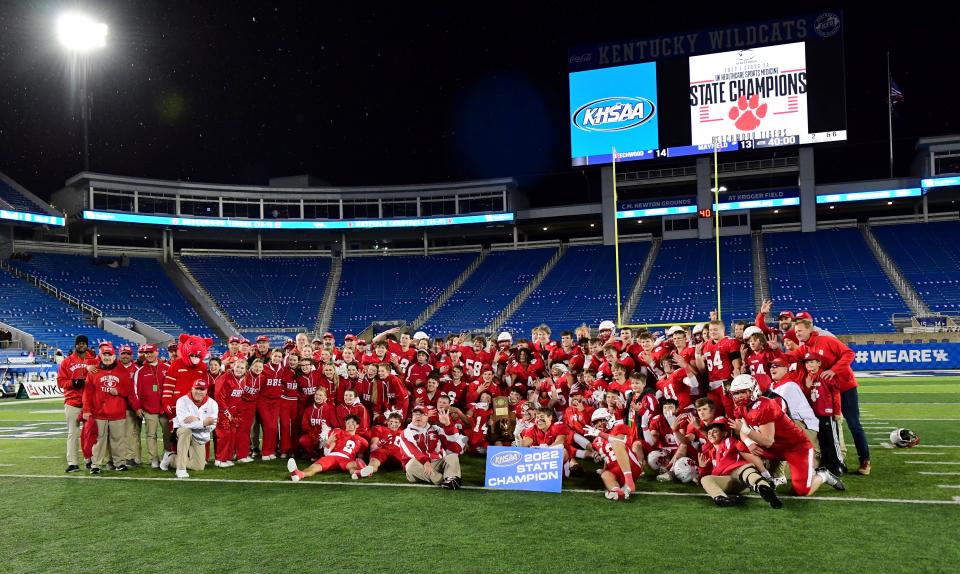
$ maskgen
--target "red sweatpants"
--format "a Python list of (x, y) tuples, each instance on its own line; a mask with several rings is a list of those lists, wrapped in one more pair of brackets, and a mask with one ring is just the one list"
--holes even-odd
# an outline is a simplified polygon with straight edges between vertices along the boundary
[(91, 460), (93, 448), (98, 438), (98, 428), (96, 423), (92, 416), (83, 424), (81, 432), (80, 445), (84, 460)]
[(237, 457), (242, 458), (248, 457), (250, 453), (250, 437), (256, 411), (256, 402), (252, 401), (241, 401), (238, 410), (239, 421), (237, 421), (236, 438), (235, 436)]
[(262, 425), (262, 445), (261, 452), (263, 456), (276, 455), (278, 430), (279, 408), (280, 399), (270, 399), (258, 398), (256, 405), (256, 412)]
[(236, 447), (237, 429), (232, 422), (222, 417), (218, 422), (217, 426), (215, 430), (216, 436), (216, 460), (220, 462), (225, 462), (232, 461), (236, 452)]
[(297, 449), (300, 433), (300, 421), (298, 417), (299, 410), (298, 401), (279, 399), (279, 408), (280, 442), (280, 450), (282, 455), (293, 455)]

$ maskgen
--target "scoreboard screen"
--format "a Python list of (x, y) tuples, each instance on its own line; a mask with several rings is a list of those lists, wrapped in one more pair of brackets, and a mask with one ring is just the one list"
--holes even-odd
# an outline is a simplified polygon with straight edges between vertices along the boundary
[(570, 107), (571, 158), (574, 166), (611, 163), (615, 149), (618, 162), (652, 159), (751, 149), (846, 140), (845, 90), (841, 18), (832, 12), (812, 16), (674, 36), (571, 50)]

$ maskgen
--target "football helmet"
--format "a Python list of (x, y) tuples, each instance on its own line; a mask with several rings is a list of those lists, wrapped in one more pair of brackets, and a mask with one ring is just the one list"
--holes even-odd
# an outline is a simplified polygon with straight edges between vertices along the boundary
[[(729, 392), (734, 401), (737, 406), (745, 406), (757, 400), (760, 395), (760, 390), (753, 376), (748, 374), (742, 374), (734, 378), (729, 388)], [(751, 393), (748, 399), (741, 398), (739, 401), (733, 396), (735, 392), (749, 390)]]
[(672, 471), (676, 479), (683, 483), (693, 482), (697, 476), (698, 473), (697, 466), (691, 458), (687, 457), (682, 457), (675, 462), (672, 468)]
[(895, 446), (901, 448), (910, 448), (915, 446), (920, 443), (920, 438), (912, 430), (903, 428), (897, 428), (890, 433), (890, 442)]

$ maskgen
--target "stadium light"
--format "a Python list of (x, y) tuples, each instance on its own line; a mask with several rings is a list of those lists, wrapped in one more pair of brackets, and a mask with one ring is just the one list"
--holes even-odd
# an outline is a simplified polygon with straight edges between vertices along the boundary
[(106, 39), (108, 32), (107, 24), (99, 22), (88, 16), (77, 12), (66, 12), (58, 17), (56, 23), (56, 34), (60, 43), (73, 59), (74, 65), (79, 65), (81, 107), (83, 126), (83, 149), (84, 171), (89, 171), (89, 134), (90, 98), (87, 86), (88, 64), (87, 57), (93, 52), (106, 46)]
[(78, 53), (87, 53), (106, 46), (106, 39), (108, 32), (108, 25), (102, 22), (98, 22), (86, 15), (74, 12), (67, 12), (58, 17), (56, 24), (56, 32), (61, 45), (70, 51)]

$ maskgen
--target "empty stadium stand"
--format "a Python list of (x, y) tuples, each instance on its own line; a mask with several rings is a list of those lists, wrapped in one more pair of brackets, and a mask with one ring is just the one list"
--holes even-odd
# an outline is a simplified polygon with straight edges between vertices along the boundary
[[(572, 330), (583, 322), (594, 328), (604, 319), (616, 320), (615, 254), (612, 246), (591, 246), (570, 246), (543, 281), (503, 325), (503, 329), (515, 333), (515, 337), (528, 337), (531, 328), (542, 323), (549, 324), (554, 331), (554, 339), (560, 330)], [(650, 242), (638, 242), (620, 244), (621, 298), (626, 299), (634, 282), (638, 276), (650, 247)]]
[(214, 337), (214, 333), (168, 278), (158, 260), (143, 258), (130, 258), (128, 266), (110, 266), (84, 255), (33, 253), (29, 261), (17, 259), (9, 261), (12, 266), (36, 276), (84, 302), (101, 309), (106, 316), (132, 317), (175, 337), (182, 332)]
[[(663, 241), (649, 278), (631, 319), (633, 324), (654, 324), (676, 322), (700, 322), (708, 320), (709, 310), (716, 309), (716, 246), (713, 240), (682, 239)], [(721, 315), (724, 320), (752, 319), (755, 315), (752, 250), (751, 238), (747, 236), (721, 237)]]
[(47, 213), (51, 211), (49, 206), (43, 207), (30, 198), (23, 194), (17, 187), (15, 183), (4, 175), (0, 173), (0, 207), (5, 208), (10, 208), (16, 211), (35, 213)]
[(930, 310), (952, 315), (960, 314), (960, 240), (960, 221), (949, 221), (885, 226), (870, 226), (874, 235), (905, 276), (913, 285)]
[(435, 314), (422, 326), (422, 330), (432, 335), (442, 335), (452, 332), (483, 330), (518, 294), (556, 252), (556, 247), (491, 252), (469, 278)]
[(771, 294), (776, 309), (805, 310), (813, 315), (815, 324), (835, 333), (874, 333), (895, 331), (891, 319), (892, 313), (910, 313), (909, 309), (882, 269), (857, 228), (844, 228), (806, 233), (796, 232), (764, 234), (764, 242)]
[(231, 316), (241, 329), (258, 329), (269, 331), (286, 328), (313, 328), (330, 270), (330, 259), (326, 257), (268, 257), (264, 258), (184, 255), (181, 260), (194, 276)]
[(98, 341), (109, 340), (116, 343), (130, 343), (96, 327), (84, 315), (82, 311), (59, 300), (36, 287), (14, 276), (5, 269), (0, 269), (0, 321), (31, 334), (39, 342), (68, 352), (73, 346), (75, 337), (79, 334), (86, 334), (90, 340), (91, 347), (95, 346)]
[(412, 321), (438, 297), (477, 257), (478, 253), (452, 253), (443, 255), (417, 256), (354, 257), (344, 260), (342, 273), (330, 326), (339, 341), (346, 333), (357, 333), (376, 320), (401, 320)]

